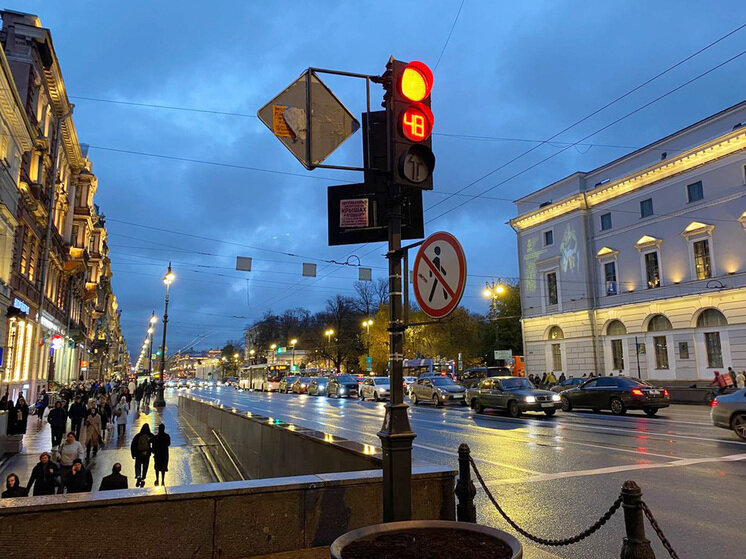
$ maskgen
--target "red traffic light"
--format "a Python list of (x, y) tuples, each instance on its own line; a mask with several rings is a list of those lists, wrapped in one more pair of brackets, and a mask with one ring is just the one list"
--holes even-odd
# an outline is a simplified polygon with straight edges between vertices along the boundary
[(434, 121), (433, 115), (429, 107), (420, 103), (408, 106), (401, 114), (401, 120), (400, 124), (403, 135), (409, 140), (415, 142), (421, 142), (429, 138), (432, 132)]
[(433, 74), (429, 67), (423, 63), (418, 61), (412, 61), (407, 64), (400, 76), (400, 80), (398, 86), (400, 94), (411, 102), (419, 102), (425, 100), (431, 93), (433, 82)]

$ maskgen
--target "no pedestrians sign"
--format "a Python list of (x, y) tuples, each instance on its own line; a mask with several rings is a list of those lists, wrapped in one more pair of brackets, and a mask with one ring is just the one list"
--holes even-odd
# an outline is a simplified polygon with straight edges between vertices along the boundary
[(462, 247), (454, 236), (446, 232), (437, 232), (427, 238), (421, 246), (416, 256), (413, 269), (414, 279), (414, 293), (418, 304), (424, 313), (433, 318), (443, 318), (452, 312), (458, 305), (464, 293), (467, 271), (465, 255)]

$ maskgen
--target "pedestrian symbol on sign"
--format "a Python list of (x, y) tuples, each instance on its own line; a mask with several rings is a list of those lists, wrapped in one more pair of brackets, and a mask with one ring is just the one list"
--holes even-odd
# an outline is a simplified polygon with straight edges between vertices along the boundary
[[(432, 261), (432, 266), (429, 275), (432, 278), (435, 272), (435, 277), (433, 282), (428, 301), (432, 303), (435, 292), (438, 285), (438, 271), (444, 277), (446, 274), (446, 270), (441, 266), (440, 259), (441, 248), (437, 244), (434, 248), (435, 256)], [(448, 300), (448, 294), (446, 289), (444, 286), (442, 290), (444, 299)]]
[(460, 301), (465, 287), (466, 277), (466, 262), (463, 250), (457, 240), (450, 233), (440, 232), (432, 235), (424, 241), (417, 254), (414, 265), (414, 288), (415, 296), (420, 307), (427, 315), (433, 318), (442, 318), (454, 310)]

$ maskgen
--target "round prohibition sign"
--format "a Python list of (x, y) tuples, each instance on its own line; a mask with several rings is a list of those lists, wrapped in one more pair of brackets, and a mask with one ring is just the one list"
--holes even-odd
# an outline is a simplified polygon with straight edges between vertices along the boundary
[(467, 270), (465, 254), (460, 244), (454, 236), (446, 232), (437, 232), (428, 237), (421, 246), (415, 258), (413, 272), (414, 294), (418, 304), (424, 313), (432, 318), (443, 318), (452, 312), (458, 305), (463, 295), (466, 282)]

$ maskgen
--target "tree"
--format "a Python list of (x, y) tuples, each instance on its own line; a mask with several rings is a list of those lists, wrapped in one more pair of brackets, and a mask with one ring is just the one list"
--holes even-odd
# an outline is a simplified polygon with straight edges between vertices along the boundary
[(243, 348), (240, 341), (228, 341), (221, 351), (221, 357), (220, 368), (224, 376), (237, 376), (239, 367), (242, 361), (242, 356)]
[[(315, 332), (315, 337), (318, 353), (323, 357), (332, 361), (335, 369), (341, 371), (344, 364), (346, 370), (357, 369), (357, 358), (364, 349), (361, 340), (359, 323), (362, 319), (362, 315), (356, 311), (355, 303), (352, 298), (338, 295), (327, 301), (326, 310), (317, 314), (315, 318), (316, 325)], [(335, 332), (329, 341), (324, 333), (329, 327)]]
[(379, 298), (376, 286), (372, 281), (356, 281), (353, 285), (357, 295), (353, 301), (354, 306), (356, 311), (364, 315), (369, 316), (378, 310), (379, 302)]
[(503, 293), (492, 299), (489, 315), (480, 322), (480, 352), (488, 364), (494, 364), (494, 350), (512, 350), (514, 355), (520, 355), (523, 351), (522, 331), (520, 322), (521, 314), (520, 291), (519, 283), (514, 281), (500, 281), (504, 288)]

